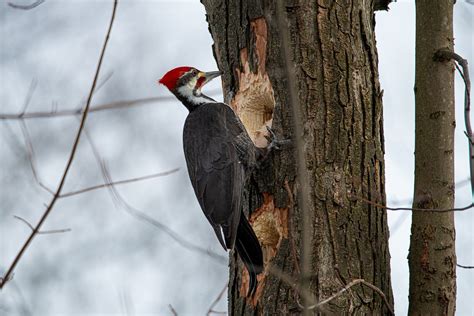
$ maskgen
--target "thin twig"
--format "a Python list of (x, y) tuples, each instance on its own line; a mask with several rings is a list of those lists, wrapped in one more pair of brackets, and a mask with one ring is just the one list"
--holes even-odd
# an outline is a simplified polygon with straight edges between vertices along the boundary
[[(155, 104), (157, 102), (162, 101), (175, 100), (174, 96), (161, 96), (157, 97), (153, 97), (136, 99), (112, 102), (94, 106), (89, 109), (89, 113), (93, 113), (108, 110), (113, 110), (126, 108), (130, 108), (143, 105)], [(67, 110), (55, 111), (44, 111), (21, 113), (4, 113), (0, 114), (0, 120), (10, 120), (27, 119), (50, 118), (60, 117), (77, 116), (82, 114), (82, 109), (65, 109)], [(212, 92), (208, 94), (213, 96), (213, 93), (217, 93), (217, 91)]]
[(470, 266), (462, 265), (457, 263), (457, 265), (456, 263), (457, 267), (463, 268), (466, 269), (474, 269), (474, 266)]
[(220, 292), (216, 298), (210, 306), (207, 313), (207, 316), (209, 316), (212, 314), (228, 314), (225, 312), (215, 311), (214, 308), (216, 306), (223, 296), (225, 292), (228, 287), (228, 284), (227, 281), (223, 288)]
[(20, 113), (23, 114), (25, 113), (30, 103), (35, 90), (37, 85), (37, 80), (35, 79), (33, 79), (30, 84), (29, 90), (28, 90), (23, 107)]
[[(34, 148), (31, 139), (26, 123), (23, 117), (27, 108), (30, 103), (34, 90), (37, 84), (36, 80), (32, 80), (32, 82), (23, 106), (22, 110), (19, 115), (20, 119), (19, 122), (20, 126), (23, 136), (26, 148), (27, 155), (29, 160), (31, 169), (35, 180), (38, 185), (49, 193), (54, 196), (54, 191), (43, 183), (40, 178), (37, 169), (37, 167)], [(95, 94), (111, 77), (114, 72), (109, 72), (97, 85), (94, 92)], [(95, 189), (97, 188), (89, 188), (84, 190), (87, 191)], [(78, 192), (70, 195), (72, 195), (77, 194), (83, 192)], [(87, 102), (87, 98), (84, 102)], [(61, 198), (64, 194), (60, 196)]]
[[(358, 284), (362, 284), (372, 289), (373, 290), (383, 299), (384, 303), (389, 311), (392, 315), (395, 315), (394, 312), (383, 291), (376, 286), (362, 279), (355, 279), (350, 282), (343, 288), (336, 293), (329, 297), (323, 300), (318, 303), (311, 306), (307, 307), (307, 309), (319, 309), (324, 305), (335, 299), (343, 294), (352, 287)], [(305, 308), (302, 306), (300, 306), (300, 308)]]
[(45, 0), (38, 0), (28, 5), (21, 5), (10, 2), (7, 3), (9, 6), (15, 9), (26, 10), (30, 10), (35, 8), (45, 2)]
[[(169, 236), (178, 243), (178, 244), (187, 249), (199, 253), (204, 254), (214, 259), (218, 262), (222, 264), (227, 264), (228, 261), (226, 257), (220, 255), (210, 250), (204, 248), (195, 244), (184, 239), (177, 233), (172, 230), (164, 224), (155, 219), (143, 212), (133, 207), (123, 199), (114, 186), (108, 186), (109, 190), (112, 192), (115, 199), (122, 208), (124, 210), (130, 215), (135, 218), (141, 221), (152, 225), (158, 228)], [(108, 183), (114, 182), (111, 179), (105, 164), (103, 164), (106, 179)]]
[[(37, 231), (36, 234), (49, 234), (62, 233), (69, 232), (72, 230), (69, 228), (67, 229), (48, 230), (46, 231)], [(19, 216), (14, 215), (13, 217), (19, 220), (29, 227), (33, 232), (35, 229), (28, 221), (23, 218)]]
[(91, 148), (95, 158), (99, 165), (100, 166), (105, 185), (108, 189), (114, 203), (134, 218), (152, 225), (165, 233), (183, 247), (189, 250), (206, 255), (214, 259), (221, 264), (227, 264), (227, 258), (184, 239), (177, 233), (172, 230), (164, 224), (143, 212), (133, 207), (128, 203), (125, 200), (120, 194), (115, 187), (112, 180), (105, 161), (101, 158), (100, 154), (91, 136), (86, 127), (84, 130), (84, 134)]
[(87, 103), (83, 112), (81, 122), (79, 127), (64, 171), (54, 196), (38, 222), (17, 255), (4, 276), (0, 281), (0, 289), (4, 287), (24, 253), (38, 232), (52, 210), (56, 202), (60, 195), (76, 153), (82, 132), (87, 118), (87, 114), (91, 103), (93, 92), (96, 86), (105, 52), (114, 20), (117, 6), (117, 0), (114, 0), (112, 13), (110, 21), (97, 66), (87, 102)]
[(19, 122), (26, 148), (27, 156), (29, 161), (33, 176), (35, 180), (38, 185), (49, 193), (54, 196), (55, 192), (41, 181), (36, 166), (36, 161), (34, 148), (31, 139), (26, 123), (24, 120), (20, 120)]
[[(110, 71), (104, 75), (98, 82), (96, 87), (93, 93), (95, 95), (99, 92), (112, 77), (114, 73), (113, 71)], [(75, 110), (76, 112), (81, 113), (83, 106), (84, 103), (87, 102), (87, 96), (80, 102), (79, 102)], [(89, 110), (89, 113), (91, 113), (91, 110), (95, 107), (91, 107)], [(54, 111), (52, 112), (58, 112), (56, 111), (52, 110)]]
[[(319, 302), (309, 306), (304, 306), (298, 303), (299, 307), (304, 310), (308, 310), (315, 309), (321, 310), (323, 306), (336, 298), (340, 296), (350, 288), (358, 284), (363, 284), (368, 287), (374, 290), (383, 299), (384, 303), (392, 315), (394, 315), (393, 309), (385, 295), (381, 289), (374, 285), (362, 279), (355, 279), (349, 283), (343, 288), (333, 295)], [(307, 288), (303, 288), (300, 286), (298, 286), (298, 279), (289, 275), (281, 270), (275, 265), (269, 265), (268, 268), (269, 273), (273, 275), (295, 290), (298, 293), (304, 297), (307, 302), (316, 301), (314, 297)]]
[[(398, 199), (392, 199), (392, 202), (395, 204), (399, 205), (408, 204), (412, 204), (413, 199), (411, 196), (410, 198)], [(469, 176), (463, 180), (461, 180), (455, 183), (455, 188), (458, 189), (459, 189), (471, 183)], [(351, 196), (350, 196), (350, 198), (355, 198)], [(390, 207), (393, 208), (395, 207)]]
[[(311, 211), (311, 195), (309, 191), (311, 187), (305, 157), (306, 155), (304, 141), (304, 128), (303, 123), (305, 119), (301, 109), (296, 88), (296, 79), (294, 62), (289, 50), (291, 46), (289, 36), (289, 23), (288, 18), (285, 14), (285, 5), (283, 0), (277, 1), (276, 16), (276, 20), (280, 34), (280, 50), (284, 58), (285, 72), (287, 80), (288, 96), (289, 105), (292, 112), (294, 135), (293, 140), (295, 143), (297, 175), (297, 179), (299, 184), (298, 205), (301, 212), (302, 226), (301, 243), (302, 241), (301, 260), (300, 262), (303, 279), (311, 273), (312, 247), (312, 221), (313, 215)], [(308, 306), (309, 302), (306, 301), (303, 303)], [(303, 288), (308, 285), (302, 284)]]
[(423, 208), (401, 207), (391, 207), (372, 201), (369, 200), (359, 196), (351, 195), (349, 196), (354, 199), (359, 200), (367, 204), (375, 206), (379, 208), (392, 211), (412, 211), (435, 212), (447, 212), (464, 211), (469, 209), (474, 208), (474, 203), (472, 203), (463, 207), (455, 208)]
[[(0, 120), (14, 120), (22, 118), (25, 119), (48, 118), (56, 117), (77, 116), (82, 114), (83, 110), (81, 109), (65, 109), (67, 110), (55, 111), (43, 111), (24, 113), (22, 116), (21, 112), (17, 113), (7, 114), (9, 113), (0, 114)], [(134, 106), (146, 104), (150, 104), (170, 97), (154, 97), (152, 98), (144, 98), (132, 100), (119, 101), (95, 106), (90, 108), (89, 111), (91, 113), (107, 110), (115, 109), (126, 108)]]
[[(93, 92), (93, 95), (96, 95), (102, 87), (104, 87), (107, 82), (111, 79), (113, 75), (113, 71), (109, 71), (104, 77), (99, 80), (96, 87)], [(82, 114), (83, 104), (87, 102), (87, 96), (82, 100), (81, 100), (75, 108), (74, 110), (77, 114), (78, 115)], [(56, 104), (56, 109), (53, 108), (51, 112), (49, 113), (57, 113), (57, 106)], [(95, 106), (91, 106), (88, 112), (91, 113), (91, 112), (94, 107)]]
[(171, 304), (168, 304), (168, 306), (170, 310), (174, 316), (178, 316), (178, 314)]
[(471, 184), (471, 195), (474, 200), (474, 137), (471, 125), (470, 110), (470, 106), (471, 84), (469, 72), (468, 61), (461, 56), (452, 51), (448, 49), (440, 49), (434, 54), (434, 59), (438, 61), (443, 61), (454, 60), (461, 66), (462, 70), (456, 65), (456, 67), (462, 78), (464, 82), (465, 86), (464, 110), (465, 126), (466, 130), (465, 133), (468, 139), (469, 151), (470, 176)]
[(84, 193), (98, 189), (105, 188), (112, 186), (125, 184), (146, 180), (151, 179), (168, 175), (176, 172), (181, 169), (177, 168), (176, 168), (171, 170), (163, 172), (148, 175), (134, 178), (107, 183), (96, 185), (78, 190), (65, 193), (61, 194), (59, 198), (63, 198), (72, 196)]
[(36, 161), (34, 148), (31, 139), (26, 123), (21, 117), (22, 117), (27, 109), (31, 101), (32, 97), (37, 85), (37, 81), (33, 79), (31, 83), (20, 114), (20, 118), (19, 123), (24, 140), (26, 148), (27, 155), (34, 178), (38, 185), (52, 195), (54, 195), (54, 191), (45, 185), (39, 178), (36, 166)]

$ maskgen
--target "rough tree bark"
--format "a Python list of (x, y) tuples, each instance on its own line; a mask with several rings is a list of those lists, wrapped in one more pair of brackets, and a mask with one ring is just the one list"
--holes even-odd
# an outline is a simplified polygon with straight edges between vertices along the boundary
[[(440, 49), (453, 49), (453, 0), (416, 0), (416, 70), (415, 87), (416, 119), (415, 162), (415, 183), (413, 207), (424, 208), (454, 208), (454, 130), (455, 126), (454, 107), (454, 66), (452, 61), (436, 61), (434, 57), (436, 51)], [(456, 294), (456, 266), (454, 212), (413, 212), (409, 257), (410, 280), (409, 297), (409, 315), (454, 315)]]
[[(388, 242), (388, 231), (385, 210), (361, 202), (357, 197), (362, 197), (385, 204), (382, 115), (382, 94), (378, 78), (378, 63), (374, 32), (374, 1), (322, 1), (296, 0), (286, 2), (286, 10), (282, 15), (288, 22), (290, 42), (287, 48), (294, 62), (297, 94), (303, 117), (306, 168), (309, 173), (311, 185), (311, 218), (303, 218), (301, 210), (295, 201), (298, 190), (294, 153), (292, 148), (273, 153), (269, 160), (256, 173), (247, 190), (245, 209), (264, 249), (266, 271), (259, 278), (259, 286), (253, 299), (245, 299), (248, 277), (235, 254), (231, 255), (229, 298), (229, 315), (277, 315), (300, 314), (300, 296), (279, 278), (269, 273), (268, 266), (272, 264), (298, 279), (301, 251), (302, 221), (310, 221), (312, 241), (310, 290), (318, 300), (327, 298), (353, 279), (362, 278), (380, 288), (392, 303)], [(290, 138), (294, 133), (288, 95), (288, 83), (281, 50), (280, 35), (276, 15), (275, 1), (215, 0), (201, 0), (206, 9), (209, 28), (214, 41), (213, 50), (222, 76), (225, 101), (235, 109), (258, 146), (264, 146), (266, 141), (262, 136), (265, 132), (264, 124), (271, 125), (281, 137)], [(324, 312), (338, 314), (387, 314), (388, 310), (379, 295), (367, 288), (358, 285), (325, 306)]]

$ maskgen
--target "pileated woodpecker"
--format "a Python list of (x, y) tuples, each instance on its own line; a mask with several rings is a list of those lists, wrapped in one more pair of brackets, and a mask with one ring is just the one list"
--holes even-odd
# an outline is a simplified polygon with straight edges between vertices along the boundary
[(254, 145), (240, 119), (228, 105), (216, 101), (201, 93), (201, 88), (212, 79), (219, 76), (221, 72), (202, 72), (192, 67), (178, 67), (168, 72), (158, 81), (169, 89), (183, 104), (189, 111), (184, 127), (183, 136), (184, 150), (189, 176), (197, 198), (204, 214), (210, 223), (220, 243), (225, 250), (235, 248), (248, 270), (250, 278), (248, 296), (254, 295), (257, 284), (257, 275), (263, 271), (263, 257), (261, 247), (253, 229), (242, 211), (242, 197), (245, 184), (256, 164), (258, 150)]

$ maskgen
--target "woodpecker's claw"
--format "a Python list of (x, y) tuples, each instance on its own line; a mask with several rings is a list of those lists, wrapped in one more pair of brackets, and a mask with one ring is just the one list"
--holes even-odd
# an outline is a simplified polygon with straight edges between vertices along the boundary
[(268, 152), (269, 151), (273, 149), (280, 150), (281, 150), (282, 146), (286, 146), (291, 144), (291, 139), (282, 139), (284, 140), (278, 139), (278, 138), (273, 130), (273, 129), (268, 126), (266, 126), (267, 131), (269, 132), (269, 136), (264, 137), (268, 140), (269, 144), (267, 147)]

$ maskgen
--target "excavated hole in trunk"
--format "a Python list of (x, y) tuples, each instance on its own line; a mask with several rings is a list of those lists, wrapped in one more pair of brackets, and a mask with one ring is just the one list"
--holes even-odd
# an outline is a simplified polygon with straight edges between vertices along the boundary
[(249, 67), (247, 48), (241, 49), (241, 60), (243, 67), (243, 71), (237, 70), (237, 75), (239, 82), (239, 89), (231, 101), (231, 105), (234, 109), (242, 121), (255, 145), (258, 147), (263, 148), (267, 146), (268, 142), (264, 136), (269, 134), (265, 126), (271, 127), (273, 111), (275, 102), (273, 94), (273, 90), (267, 73), (253, 73)]

